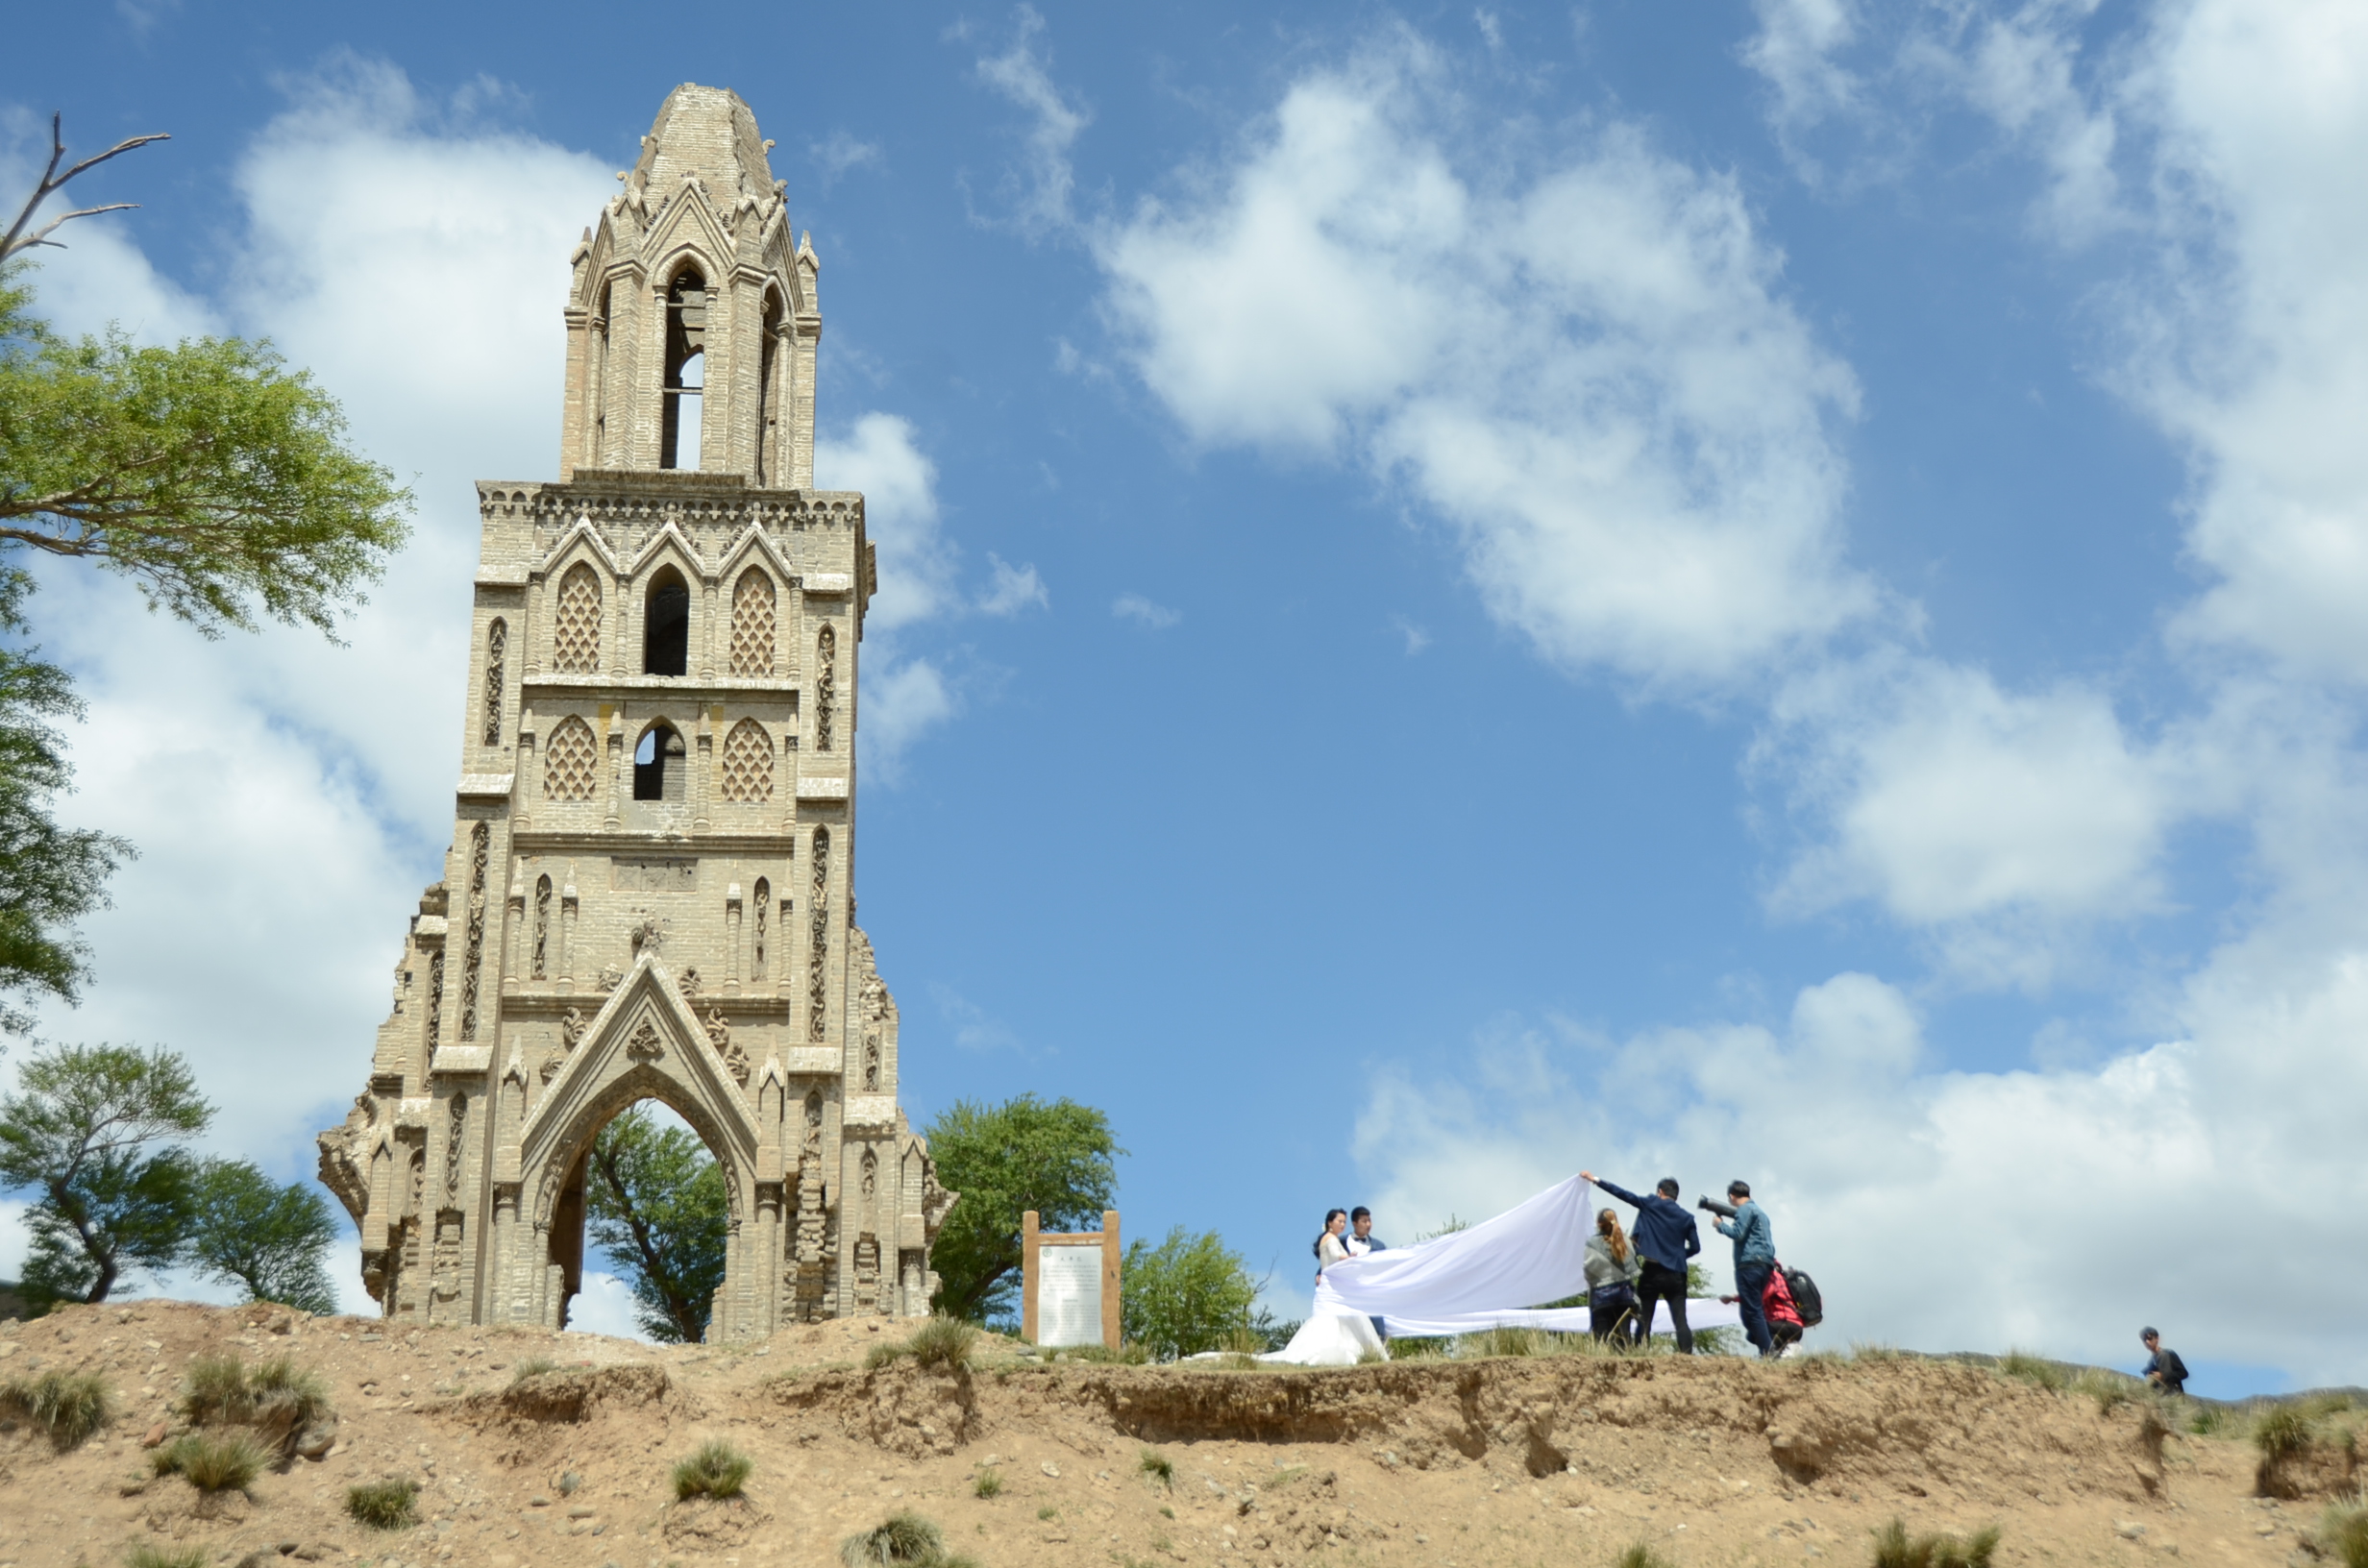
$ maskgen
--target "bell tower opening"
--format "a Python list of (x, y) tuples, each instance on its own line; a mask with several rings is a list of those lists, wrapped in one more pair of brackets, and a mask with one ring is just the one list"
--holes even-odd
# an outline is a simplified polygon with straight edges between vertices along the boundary
[(685, 265), (675, 277), (667, 291), (660, 469), (700, 469), (705, 340), (708, 299), (704, 277), (695, 265)]
[(641, 737), (634, 753), (633, 800), (638, 801), (680, 801), (683, 797), (685, 745), (678, 732), (663, 722), (652, 725)]
[(644, 674), (678, 677), (686, 674), (690, 603), (690, 593), (679, 572), (668, 565), (654, 576), (645, 600), (645, 637)]

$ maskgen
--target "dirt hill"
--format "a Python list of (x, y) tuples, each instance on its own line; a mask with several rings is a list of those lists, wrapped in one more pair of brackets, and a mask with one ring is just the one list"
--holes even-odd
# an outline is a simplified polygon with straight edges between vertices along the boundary
[[(1647, 1540), (1678, 1566), (1867, 1562), (1870, 1530), (1898, 1515), (1916, 1531), (2003, 1527), (1999, 1563), (2285, 1565), (2328, 1495), (2354, 1483), (2348, 1448), (2306, 1445), (2263, 1489), (2250, 1443), (2165, 1432), (2150, 1405), (2052, 1391), (1970, 1363), (1893, 1357), (1777, 1362), (1579, 1356), (1416, 1361), (1320, 1372), (1041, 1363), (1005, 1340), (982, 1339), (966, 1372), (861, 1364), (896, 1330), (843, 1323), (792, 1330), (748, 1348), (658, 1347), (584, 1335), (462, 1328), (394, 1332), (379, 1321), (140, 1301), (0, 1325), (0, 1380), (95, 1371), (113, 1388), (119, 1412), (107, 1430), (64, 1453), (19, 1411), (0, 1437), (0, 1568), (122, 1564), (136, 1546), (200, 1551), (205, 1563), (349, 1562), (534, 1568), (836, 1564), (840, 1540), (901, 1508), (924, 1514), (984, 1568), (1045, 1564), (1593, 1564)], [(301, 1445), (321, 1453), (210, 1499), (149, 1462), (184, 1427), (174, 1404), (190, 1362), (226, 1352), (256, 1363), (284, 1356), (322, 1375), (338, 1415)], [(704, 1440), (722, 1437), (754, 1460), (744, 1501), (675, 1503), (669, 1469)], [(346, 1516), (348, 1487), (390, 1477), (421, 1482), (416, 1528), (376, 1532)]]

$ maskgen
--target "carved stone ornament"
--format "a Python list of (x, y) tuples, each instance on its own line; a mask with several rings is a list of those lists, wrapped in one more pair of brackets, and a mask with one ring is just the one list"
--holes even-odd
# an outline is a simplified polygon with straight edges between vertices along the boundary
[(630, 951), (637, 958), (646, 951), (654, 955), (662, 952), (665, 939), (661, 924), (656, 919), (646, 917), (635, 925), (630, 934)]
[(678, 990), (687, 999), (695, 998), (700, 995), (703, 984), (695, 966), (683, 969), (677, 980)]
[(588, 1024), (580, 1009), (572, 1007), (566, 1010), (560, 1025), (561, 1042), (564, 1050), (571, 1053), (580, 1042)]
[(751, 1066), (745, 1050), (732, 1041), (729, 1025), (719, 1008), (711, 1008), (703, 1021), (703, 1026), (711, 1045), (726, 1065), (737, 1084), (745, 1088), (749, 1082)]
[(629, 1059), (638, 1062), (654, 1061), (663, 1057), (664, 1048), (657, 1031), (652, 1021), (644, 1017), (629, 1039), (626, 1053)]
[(612, 965), (604, 967), (598, 978), (598, 989), (604, 992), (613, 992), (623, 981), (624, 973), (622, 969)]

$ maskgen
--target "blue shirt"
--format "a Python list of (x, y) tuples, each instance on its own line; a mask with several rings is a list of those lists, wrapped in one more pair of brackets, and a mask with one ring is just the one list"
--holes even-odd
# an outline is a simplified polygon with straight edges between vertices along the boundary
[(1772, 1265), (1776, 1260), (1771, 1225), (1764, 1212), (1753, 1202), (1747, 1199), (1737, 1207), (1733, 1218), (1716, 1220), (1714, 1229), (1734, 1239), (1734, 1264), (1739, 1268), (1757, 1265)]
[(1598, 1178), (1596, 1187), (1638, 1209), (1632, 1236), (1639, 1253), (1647, 1260), (1683, 1275), (1688, 1259), (1701, 1250), (1695, 1218), (1681, 1204), (1657, 1194), (1640, 1197)]

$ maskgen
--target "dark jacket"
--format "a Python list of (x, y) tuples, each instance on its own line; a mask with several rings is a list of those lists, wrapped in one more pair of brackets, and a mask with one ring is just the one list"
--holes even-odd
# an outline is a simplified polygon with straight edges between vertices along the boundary
[(2157, 1351), (2149, 1360), (2144, 1369), (2144, 1375), (2158, 1376), (2160, 1385), (2167, 1393), (2182, 1394), (2189, 1372), (2178, 1354), (2166, 1346)]
[(1637, 1208), (1638, 1215), (1631, 1234), (1639, 1253), (1647, 1260), (1683, 1275), (1689, 1259), (1700, 1251), (1701, 1243), (1693, 1214), (1676, 1201), (1655, 1194), (1640, 1197), (1606, 1181), (1598, 1180), (1594, 1184), (1612, 1195)]

